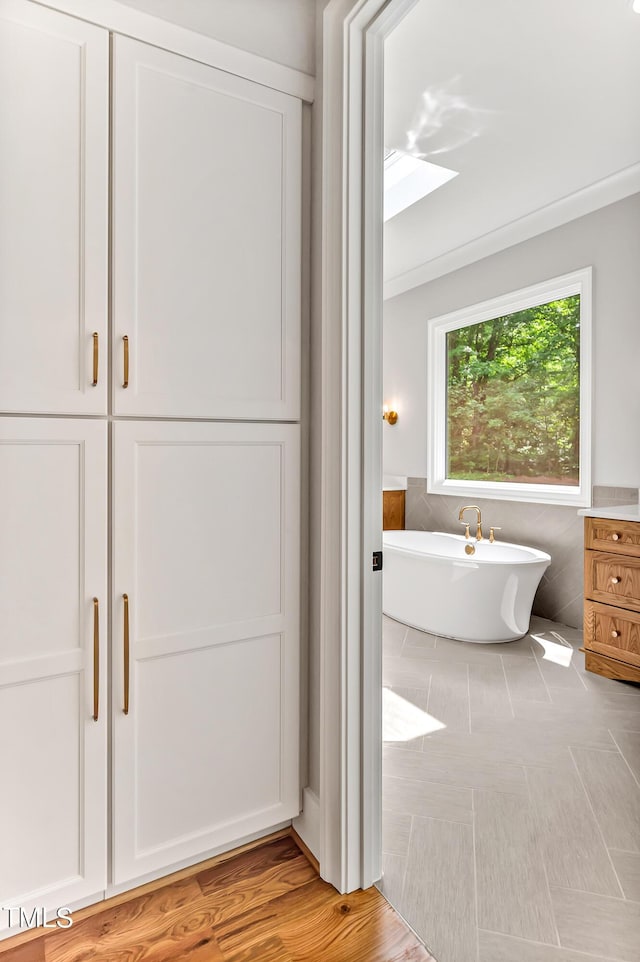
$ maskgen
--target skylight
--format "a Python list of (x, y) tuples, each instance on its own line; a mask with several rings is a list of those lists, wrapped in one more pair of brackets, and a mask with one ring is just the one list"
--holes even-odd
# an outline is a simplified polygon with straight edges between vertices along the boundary
[(458, 172), (414, 157), (395, 150), (385, 151), (384, 170), (384, 220), (387, 221), (405, 209), (412, 205), (456, 176)]

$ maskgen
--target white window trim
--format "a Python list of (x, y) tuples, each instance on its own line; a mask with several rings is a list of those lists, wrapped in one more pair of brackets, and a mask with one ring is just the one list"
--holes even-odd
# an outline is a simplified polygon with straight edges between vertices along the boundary
[[(588, 267), (428, 320), (428, 467), (427, 490), (431, 493), (458, 496), (578, 506), (589, 506), (591, 502), (591, 416), (592, 394), (591, 356), (592, 350), (592, 268)], [(449, 331), (469, 326), (506, 314), (573, 295), (580, 294), (580, 483), (578, 487), (572, 486), (501, 482), (453, 480), (446, 478), (446, 371), (446, 336)]]

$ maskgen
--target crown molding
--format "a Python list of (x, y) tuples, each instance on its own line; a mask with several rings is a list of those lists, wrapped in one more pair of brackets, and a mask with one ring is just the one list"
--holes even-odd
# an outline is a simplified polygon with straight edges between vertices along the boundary
[(170, 51), (301, 99), (311, 104), (315, 96), (315, 78), (308, 74), (199, 33), (126, 6), (116, 0), (33, 0), (38, 4), (105, 28), (111, 31)]
[(640, 190), (640, 163), (631, 166), (516, 220), (385, 281), (383, 291), (386, 300), (494, 254), (632, 195)]

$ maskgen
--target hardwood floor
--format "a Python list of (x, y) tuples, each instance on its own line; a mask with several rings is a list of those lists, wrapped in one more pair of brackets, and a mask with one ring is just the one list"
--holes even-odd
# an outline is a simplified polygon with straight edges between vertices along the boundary
[(13, 948), (0, 945), (0, 962), (201, 962), (433, 962), (432, 957), (375, 888), (343, 896), (319, 878), (316, 870), (289, 835), (200, 870), (178, 873), (170, 883), (141, 894), (129, 893), (87, 917), (79, 912), (72, 928), (50, 930), (40, 937)]

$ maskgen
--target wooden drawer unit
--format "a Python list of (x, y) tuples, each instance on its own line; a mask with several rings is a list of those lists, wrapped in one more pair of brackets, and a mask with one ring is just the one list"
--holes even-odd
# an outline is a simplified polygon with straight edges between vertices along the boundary
[(586, 601), (584, 631), (585, 648), (615, 658), (622, 658), (640, 669), (640, 614), (631, 612), (608, 605)]
[(585, 585), (584, 630), (585, 665), (588, 670), (617, 680), (640, 681), (640, 522), (593, 518), (585, 518)]
[(585, 652), (585, 666), (587, 670), (615, 680), (630, 681), (640, 683), (640, 668), (636, 668), (612, 658), (594, 653), (587, 650)]
[(405, 528), (405, 490), (389, 490), (383, 492), (383, 530), (397, 530)]
[(640, 611), (640, 559), (596, 551), (586, 551), (585, 556), (585, 594), (587, 598), (624, 608)]
[(611, 552), (640, 558), (640, 523), (634, 522), (594, 518), (585, 518), (585, 548), (590, 549)]

